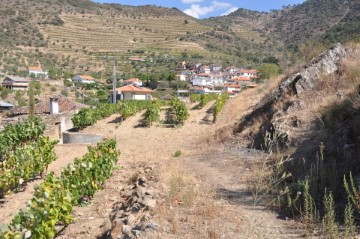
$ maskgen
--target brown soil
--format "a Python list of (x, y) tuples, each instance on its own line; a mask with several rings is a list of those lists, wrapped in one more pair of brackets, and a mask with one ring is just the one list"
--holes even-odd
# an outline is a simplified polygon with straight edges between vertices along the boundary
[[(101, 132), (107, 138), (116, 138), (121, 155), (119, 164), (125, 168), (116, 172), (106, 185), (94, 198), (91, 205), (77, 209), (76, 214), (79, 219), (63, 231), (58, 238), (95, 238), (102, 229), (102, 224), (108, 217), (114, 202), (119, 199), (120, 192), (130, 178), (136, 171), (136, 165), (144, 163), (158, 164), (163, 192), (166, 196), (171, 188), (171, 181), (175, 175), (181, 175), (186, 185), (182, 191), (190, 189), (194, 191), (196, 196), (190, 197), (190, 205), (185, 206), (179, 197), (173, 198), (167, 195), (154, 212), (154, 219), (160, 226), (159, 230), (151, 233), (144, 234), (142, 238), (299, 238), (302, 232), (293, 221), (278, 218), (277, 214), (269, 211), (263, 206), (253, 205), (253, 201), (247, 185), (248, 178), (252, 176), (254, 161), (259, 160), (259, 155), (253, 156), (244, 149), (230, 149), (220, 143), (210, 143), (215, 131), (223, 126), (221, 118), (217, 124), (210, 124), (212, 117), (207, 112), (211, 105), (207, 105), (206, 109), (190, 111), (190, 117), (181, 128), (168, 128), (161, 126), (141, 127), (142, 112), (118, 124), (118, 116), (114, 115), (83, 131), (97, 133)], [(230, 100), (223, 114), (240, 114), (233, 109), (246, 108), (238, 104), (241, 98), (237, 97)], [(180, 150), (183, 154), (179, 157), (174, 157), (175, 150)], [(228, 124), (232, 121), (227, 117), (223, 122)]]
[[(106, 183), (104, 189), (98, 192), (89, 205), (76, 208), (74, 215), (77, 220), (60, 233), (58, 238), (95, 238), (102, 230), (104, 220), (108, 218), (114, 203), (118, 201), (122, 188), (126, 187), (129, 180), (136, 172), (137, 165), (145, 163), (155, 164), (158, 169), (162, 193), (165, 197), (159, 203), (153, 214), (153, 219), (161, 227), (156, 231), (144, 233), (139, 238), (300, 238), (301, 232), (293, 221), (281, 219), (276, 213), (271, 212), (261, 205), (254, 206), (247, 182), (254, 172), (254, 162), (260, 159), (261, 155), (254, 156), (242, 148), (230, 149), (213, 138), (217, 130), (233, 123), (242, 114), (251, 108), (256, 101), (246, 105), (242, 104), (245, 98), (241, 94), (235, 98), (230, 99), (216, 124), (211, 124), (212, 117), (209, 113), (210, 104), (204, 109), (190, 111), (190, 117), (182, 127), (166, 127), (162, 125), (155, 125), (150, 128), (141, 126), (142, 112), (119, 124), (118, 120), (119, 115), (114, 115), (84, 130), (91, 133), (101, 133), (106, 138), (115, 138), (118, 143), (118, 148), (121, 152), (119, 165), (123, 169), (116, 170), (113, 175)], [(0, 210), (0, 220), (6, 224), (13, 216), (31, 197), (33, 191), (32, 186), (42, 181), (38, 180), (29, 184), (24, 192), (20, 192), (8, 197), (6, 202)], [(50, 167), (57, 172), (75, 157), (85, 153), (86, 147), (82, 146), (57, 146), (56, 151), (60, 159)], [(179, 194), (175, 197), (169, 196), (169, 191), (174, 187), (173, 180), (177, 174), (185, 183), (181, 186)], [(176, 150), (181, 150), (181, 157), (173, 157)], [(11, 200), (11, 197), (18, 200)]]
[[(4, 224), (9, 223), (19, 210), (25, 207), (26, 203), (30, 201), (34, 192), (34, 186), (35, 186), (43, 182), (43, 179), (40, 177), (36, 177), (33, 181), (29, 182), (18, 192), (6, 195), (4, 203), (0, 204), (0, 222)], [(87, 145), (55, 145), (55, 151), (58, 157), (58, 159), (50, 164), (48, 168), (48, 172), (54, 171), (58, 176), (61, 172), (61, 170), (74, 160), (75, 157), (80, 157), (87, 152)]]

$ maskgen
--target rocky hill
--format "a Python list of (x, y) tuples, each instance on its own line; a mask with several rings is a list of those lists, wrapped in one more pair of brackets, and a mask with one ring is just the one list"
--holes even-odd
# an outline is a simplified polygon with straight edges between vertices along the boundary
[(360, 171), (358, 163), (360, 144), (359, 118), (360, 114), (360, 81), (359, 62), (360, 56), (359, 45), (347, 47), (337, 44), (336, 46), (325, 52), (315, 59), (282, 79), (276, 89), (266, 95), (253, 110), (231, 127), (220, 129), (217, 134), (224, 135), (224, 131), (231, 130), (228, 139), (243, 143), (247, 141), (248, 145), (274, 154), (274, 164), (280, 166), (281, 170), (276, 172), (280, 175), (288, 175), (284, 183), (279, 184), (285, 199), (288, 203), (283, 209), (290, 210), (292, 214), (300, 213), (296, 203), (292, 205), (291, 200), (296, 201), (296, 190), (304, 190), (304, 183), (310, 187), (310, 194), (317, 204), (321, 206), (323, 197), (327, 191), (331, 191), (336, 199), (337, 206), (340, 211), (344, 208), (343, 202), (347, 200), (347, 193), (345, 192), (343, 178), (348, 176), (350, 172), (358, 178)]

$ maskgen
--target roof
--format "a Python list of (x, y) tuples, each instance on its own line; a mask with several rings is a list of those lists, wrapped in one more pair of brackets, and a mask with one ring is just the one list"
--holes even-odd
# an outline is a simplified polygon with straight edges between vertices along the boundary
[(249, 88), (256, 88), (257, 86), (257, 84), (251, 84), (246, 86)]
[[(74, 110), (78, 110), (83, 108), (87, 108), (88, 106), (77, 102), (71, 99), (61, 95), (59, 96), (55, 96), (50, 98), (58, 98), (59, 112), (62, 113), (69, 112)], [(50, 114), (50, 99), (46, 99), (48, 100), (46, 102), (42, 102), (35, 105), (35, 113), (38, 114)], [(29, 114), (29, 107), (25, 106), (27, 107), (23, 107), (12, 110), (11, 114), (15, 115), (24, 114)]]
[(125, 86), (117, 88), (117, 91), (124, 92), (132, 92), (149, 93), (153, 93), (154, 91), (150, 89), (144, 87), (140, 87), (135, 85), (128, 85), (126, 86)]
[(228, 87), (236, 88), (240, 88), (243, 86), (236, 84), (226, 84), (223, 86)]
[(173, 97), (169, 94), (166, 95), (159, 98), (165, 100), (171, 100)]
[(230, 80), (239, 81), (250, 81), (251, 79), (247, 77), (235, 77)]
[(90, 80), (95, 80), (92, 76), (86, 75), (77, 75), (83, 79)]
[(141, 58), (133, 57), (128, 59), (132, 60), (130, 61), (145, 61), (144, 58)]
[(202, 76), (207, 77), (211, 76), (207, 73), (199, 73), (201, 74), (197, 74), (197, 76)]
[(42, 68), (37, 66), (29, 66), (28, 69), (30, 71), (42, 71)]
[(0, 107), (12, 107), (15, 106), (11, 104), (3, 101), (0, 101)]
[(245, 70), (243, 69), (238, 72), (245, 73), (250, 73), (255, 74), (259, 71), (255, 70)]
[(130, 78), (130, 79), (123, 81), (126, 82), (140, 82), (142, 81), (137, 78)]
[(14, 81), (15, 82), (29, 82), (29, 80), (25, 78), (16, 76), (8, 76), (4, 79), (8, 78)]

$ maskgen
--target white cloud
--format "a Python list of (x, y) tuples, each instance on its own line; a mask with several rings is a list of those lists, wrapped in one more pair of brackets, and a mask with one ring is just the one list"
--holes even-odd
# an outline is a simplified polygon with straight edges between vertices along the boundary
[(218, 8), (220, 9), (232, 7), (232, 5), (228, 3), (224, 2), (213, 1), (212, 4), (212, 6), (216, 7), (214, 8)]
[[(199, 4), (191, 4), (190, 8), (183, 11), (185, 13), (195, 18), (199, 18), (208, 14), (214, 12), (218, 10), (222, 10), (227, 9), (226, 13), (227, 12), (232, 9), (234, 11), (238, 9), (234, 7), (230, 4), (225, 2), (213, 1), (210, 6), (202, 6)], [(201, 1), (199, 0), (181, 0), (184, 1)]]
[(181, 3), (188, 4), (192, 4), (201, 2), (204, 0), (180, 0), (183, 2)]
[(230, 14), (230, 13), (234, 12), (240, 8), (235, 7), (231, 7), (231, 8), (226, 11), (226, 12), (221, 15), (221, 16), (225, 16)]

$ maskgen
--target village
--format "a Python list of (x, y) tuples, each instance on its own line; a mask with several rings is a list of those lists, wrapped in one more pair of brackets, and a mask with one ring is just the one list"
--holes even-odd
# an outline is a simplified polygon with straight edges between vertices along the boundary
[[(257, 86), (256, 81), (259, 77), (258, 71), (254, 69), (249, 70), (232, 66), (223, 69), (222, 66), (212, 65), (210, 66), (199, 64), (188, 66), (183, 61), (181, 69), (176, 75), (176, 81), (184, 83), (186, 87), (182, 84), (183, 87), (177, 87), (173, 93), (174, 95), (187, 97), (191, 94), (208, 94), (213, 93), (220, 94), (226, 92), (232, 96), (238, 93), (243, 89), (248, 88), (253, 88)], [(146, 87), (145, 83), (142, 79), (136, 78), (131, 78), (123, 80), (118, 80), (115, 86), (121, 86), (116, 88), (116, 100), (151, 100), (156, 97), (152, 95), (157, 91), (163, 91), (165, 87)], [(27, 91), (31, 81), (48, 82), (55, 82), (48, 77), (48, 72), (41, 67), (37, 66), (32, 66), (28, 68), (28, 77), (13, 76), (7, 75), (1, 83), (2, 88), (14, 91)], [(100, 79), (96, 79), (90, 75), (80, 74), (65, 80), (70, 83), (70, 86), (80, 86), (83, 88), (91, 89), (93, 84), (104, 84)], [(0, 104), (1, 111), (12, 109), (18, 105), (2, 101)], [(112, 102), (113, 88), (108, 91), (108, 101)], [(168, 99), (173, 96), (168, 94), (158, 97), (161, 99)]]

